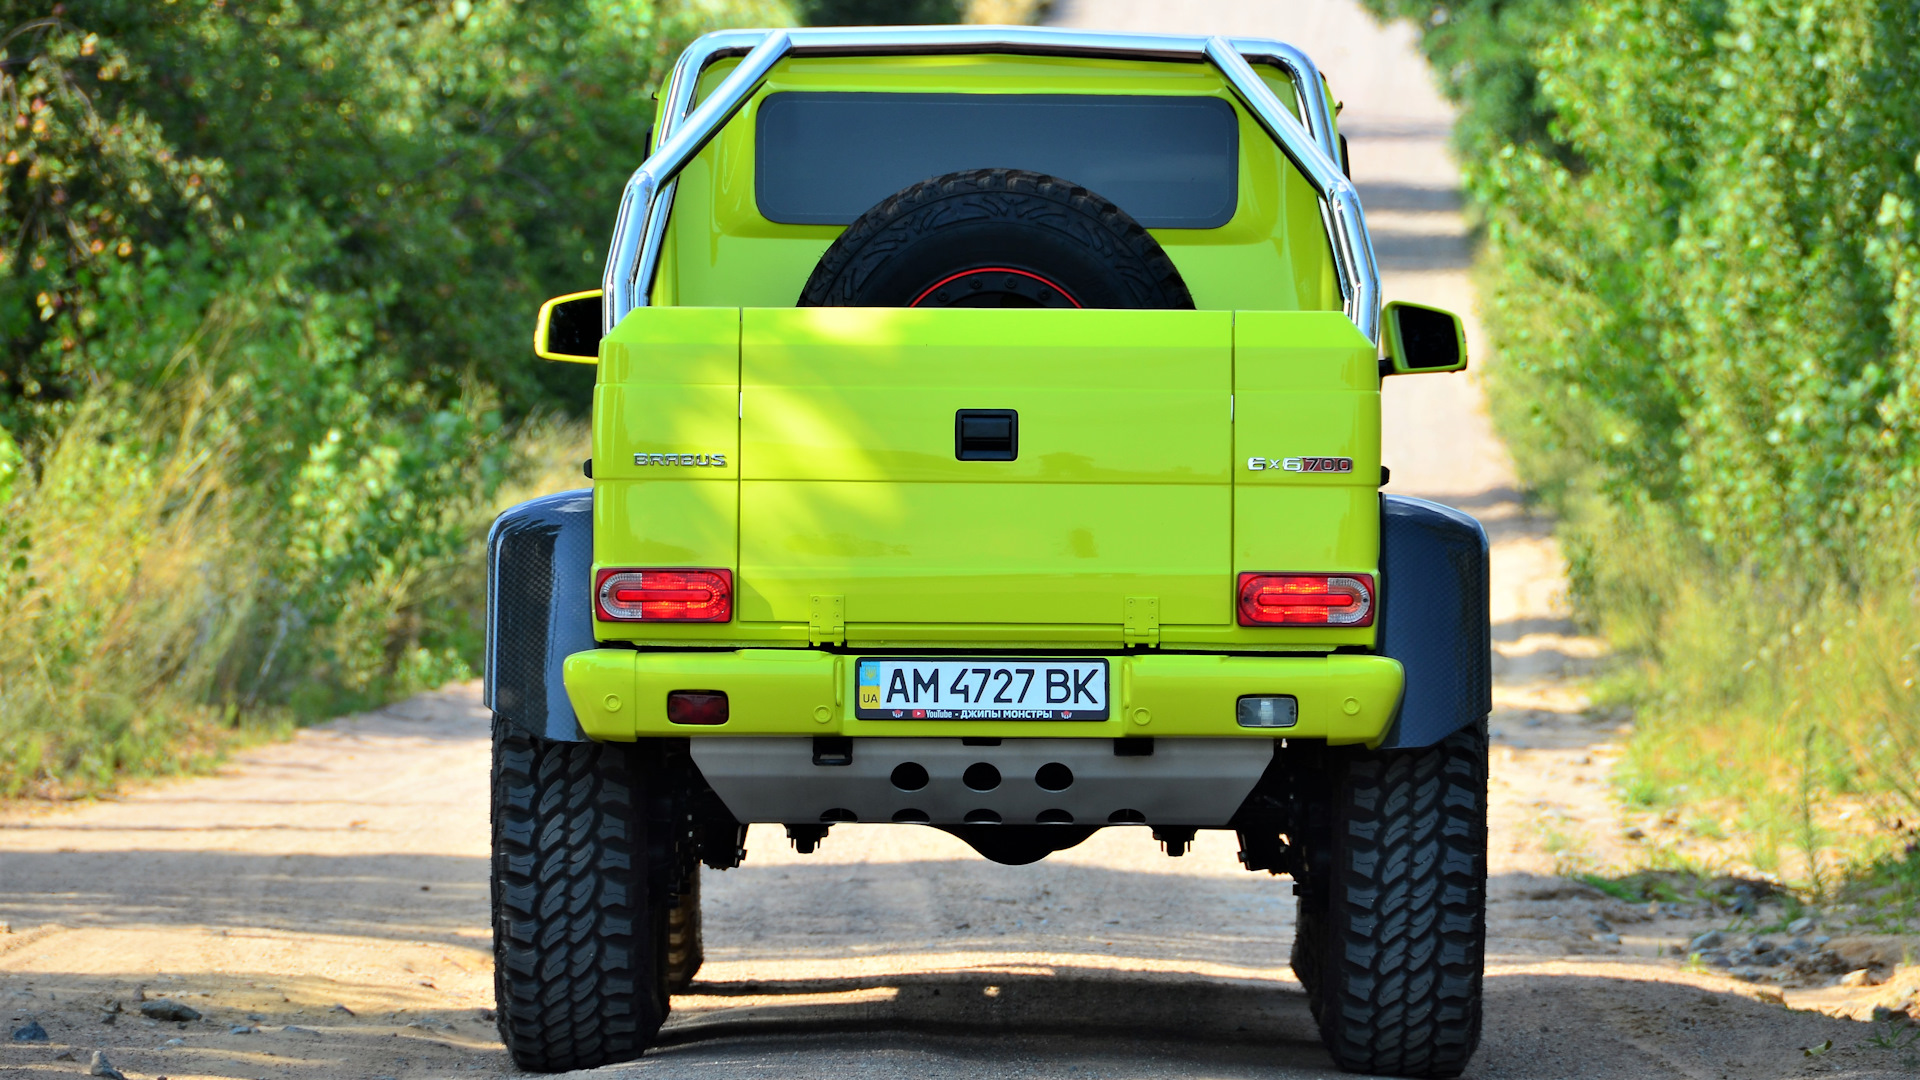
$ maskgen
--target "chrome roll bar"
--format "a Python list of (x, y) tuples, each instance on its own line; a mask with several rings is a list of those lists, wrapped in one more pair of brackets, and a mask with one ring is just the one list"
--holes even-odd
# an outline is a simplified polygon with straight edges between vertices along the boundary
[[(791, 56), (926, 55), (985, 53), (1171, 60), (1208, 63), (1218, 69), (1237, 98), (1316, 191), (1343, 298), (1343, 310), (1368, 340), (1378, 343), (1381, 300), (1378, 268), (1356, 190), (1339, 165), (1340, 150), (1319, 71), (1301, 51), (1280, 41), (997, 26), (936, 26), (717, 31), (700, 37), (680, 56), (668, 80), (655, 150), (632, 175), (624, 189), (603, 280), (605, 330), (609, 332), (635, 307), (645, 306), (659, 265), (678, 174), (752, 97), (779, 60)], [(1280, 67), (1292, 82), (1301, 119), (1297, 119), (1253, 70), (1254, 62)], [(692, 103), (702, 74), (715, 61), (735, 55), (744, 58), (696, 109)]]

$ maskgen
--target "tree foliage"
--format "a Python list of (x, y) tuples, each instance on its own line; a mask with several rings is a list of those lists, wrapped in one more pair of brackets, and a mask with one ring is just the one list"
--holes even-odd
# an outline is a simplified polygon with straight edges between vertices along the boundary
[(355, 0), (328, 3), (97, 0), (65, 4), (55, 17), (26, 18), (38, 5), (5, 3), (8, 131), (4, 216), (18, 240), (5, 252), (8, 347), (0, 389), (15, 420), (38, 404), (71, 396), (82, 374), (110, 364), (114, 375), (137, 378), (150, 367), (136, 354), (103, 355), (97, 344), (124, 333), (121, 320), (105, 326), (92, 294), (104, 280), (163, 259), (171, 277), (219, 275), (267, 251), (298, 264), (296, 278), (316, 291), (366, 304), (360, 361), (377, 367), (368, 381), (416, 382), (447, 398), (471, 375), (503, 391), (510, 412), (528, 409), (554, 389), (525, 358), (526, 310), (547, 294), (597, 278), (619, 183), (641, 157), (654, 110), (650, 94), (686, 39), (717, 21), (784, 22), (788, 13), (776, 4), (575, 0), (569, 3)]
[(960, 0), (796, 0), (796, 7), (801, 20), (809, 25), (822, 26), (905, 25), (955, 23), (960, 21), (966, 5)]
[(1539, 0), (1446, 4), (1384, 0), (1381, 9), (1421, 20), (1424, 43), (1464, 106), (1469, 180), (1486, 220), (1495, 287), (1490, 314), (1505, 360), (1534, 382), (1537, 418), (1556, 441), (1600, 468), (1606, 490), (1621, 504), (1648, 501), (1672, 509), (1723, 563), (1847, 573), (1878, 527), (1911, 503), (1920, 471), (1920, 343), (1914, 266), (1920, 265), (1914, 210), (1920, 199), (1920, 20), (1911, 0), (1614, 0), (1575, 5)]
[(1631, 800), (1726, 800), (1739, 819), (1752, 865), (1772, 873), (1786, 848), (1799, 852), (1794, 871), (1815, 893), (1839, 856), (1896, 853), (1913, 835), (1866, 836), (1827, 815), (1833, 801), (1870, 799), (1885, 822), (1910, 821), (1920, 798), (1913, 765), (1920, 743), (1920, 277), (1920, 11), (1911, 0), (1369, 0), (1377, 11), (1416, 19), (1424, 46), (1463, 111), (1459, 146), (1484, 233), (1482, 311), (1500, 351), (1489, 374), (1494, 406), (1525, 476), (1557, 504), (1578, 613), (1637, 660), (1611, 685), (1636, 707), (1636, 730), (1620, 775)]
[[(194, 660), (205, 694), (243, 705), (305, 700), (316, 711), (464, 673), (475, 656), (472, 556), (492, 493), (519, 467), (512, 435), (522, 419), (585, 402), (580, 373), (532, 360), (527, 336), (540, 299), (598, 281), (621, 183), (643, 157), (658, 81), (692, 35), (723, 25), (788, 23), (791, 13), (779, 0), (77, 0), (56, 4), (0, 0), (0, 505), (11, 507), (0, 521), (0, 608), (25, 621), (75, 609), (63, 591), (61, 554), (50, 539), (89, 495), (79, 462), (102, 462), (101, 494), (133, 475), (219, 477), (182, 486), (150, 485), (154, 528), (219, 510), (221, 522), (195, 533), (230, 545), (217, 604), (193, 616), (237, 628), (183, 639), (221, 654)], [(52, 674), (44, 701), (60, 702), (62, 634), (47, 634), (45, 650), (20, 660)], [(127, 541), (120, 581), (137, 579), (142, 542)], [(165, 491), (213, 492), (182, 501)]]

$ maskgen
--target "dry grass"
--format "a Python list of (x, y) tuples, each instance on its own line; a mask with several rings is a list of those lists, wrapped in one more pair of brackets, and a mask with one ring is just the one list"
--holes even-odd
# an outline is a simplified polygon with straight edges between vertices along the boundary
[[(133, 410), (98, 401), (82, 407), (32, 471), (19, 469), (0, 493), (0, 624), (8, 628), (0, 638), (0, 798), (72, 798), (108, 790), (121, 778), (198, 771), (216, 762), (236, 744), (289, 733), (296, 718), (334, 710), (258, 705), (251, 690), (266, 681), (278, 651), (240, 636), (273, 632), (278, 622), (255, 609), (269, 571), (246, 491), (233, 485), (237, 439), (217, 429), (210, 392), (201, 388)], [(332, 653), (378, 652), (395, 638), (393, 620), (419, 617), (419, 594), (432, 580), (483, 581), (485, 531), (497, 510), (535, 494), (585, 485), (578, 466), (587, 453), (585, 424), (545, 419), (525, 425), (515, 442), (521, 475), (495, 498), (458, 510), (471, 518), (469, 547), (443, 567), (398, 566), (342, 587), (340, 616), (303, 633), (326, 636)], [(466, 677), (478, 657), (454, 657), (387, 680), (388, 692), (406, 692), (410, 678)], [(466, 606), (441, 605), (431, 617), (480, 623), (480, 591), (462, 588)], [(331, 641), (358, 634), (364, 642)]]
[(184, 448), (166, 453), (126, 429), (125, 414), (102, 404), (83, 407), (44, 460), (38, 476), (18, 475), (5, 510), (6, 563), (0, 575), (0, 712), (0, 795), (55, 797), (98, 790), (123, 773), (155, 774), (193, 768), (215, 758), (238, 732), (233, 711), (205, 704), (220, 661), (246, 619), (259, 572), (237, 493), (227, 484), (233, 443), (206, 435), (203, 391), (165, 417), (170, 441)]
[(963, 22), (971, 24), (1006, 25), (1029, 25), (1038, 23), (1045, 14), (1052, 0), (966, 0)]
[(1850, 566), (1851, 581), (1824, 574), (1786, 581), (1711, 564), (1677, 531), (1650, 519), (1591, 513), (1576, 523), (1569, 544), (1582, 611), (1628, 658), (1628, 664), (1595, 689), (1598, 704), (1631, 706), (1637, 722), (1616, 779), (1629, 807), (1652, 811), (1661, 833), (1699, 857), (1750, 868), (1820, 899), (1844, 892), (1867, 868), (1902, 858), (1920, 823), (1920, 597), (1912, 568), (1920, 565), (1920, 539), (1902, 524), (1861, 547), (1874, 553), (1870, 564)]

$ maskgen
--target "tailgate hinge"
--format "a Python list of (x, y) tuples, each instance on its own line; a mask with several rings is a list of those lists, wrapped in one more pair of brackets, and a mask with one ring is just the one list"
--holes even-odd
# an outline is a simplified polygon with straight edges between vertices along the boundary
[(1126, 602), (1126, 618), (1124, 632), (1124, 644), (1128, 646), (1142, 645), (1156, 648), (1160, 645), (1159, 606), (1158, 597), (1127, 597)]
[(844, 595), (812, 595), (810, 599), (809, 644), (814, 646), (845, 644), (844, 618)]

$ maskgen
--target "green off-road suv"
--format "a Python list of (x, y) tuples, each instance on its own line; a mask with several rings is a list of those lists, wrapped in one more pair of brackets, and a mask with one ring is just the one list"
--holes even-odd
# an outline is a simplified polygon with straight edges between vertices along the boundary
[(1451, 1077), (1469, 1061), (1480, 1032), (1485, 880), (1485, 719), (1490, 710), (1487, 540), (1471, 517), (1381, 491), (1381, 377), (1462, 369), (1467, 361), (1458, 318), (1426, 307), (1386, 304), (1327, 85), (1307, 57), (1280, 42), (969, 27), (715, 32), (685, 52), (660, 98), (652, 150), (625, 189), (602, 289), (556, 299), (541, 311), (535, 351), (549, 359), (597, 364), (590, 489), (533, 500), (500, 516), (490, 542), (488, 701), (495, 715), (492, 870), (499, 1026), (515, 1061), (537, 1071), (588, 1067), (641, 1055), (701, 963), (699, 869), (737, 866), (749, 823), (779, 824), (802, 853), (843, 821), (941, 828), (1000, 863), (1029, 864), (1109, 826), (1141, 826), (1179, 856), (1199, 829), (1233, 830), (1246, 869), (1292, 877), (1300, 911), (1292, 961), (1333, 1059), (1347, 1070)]

